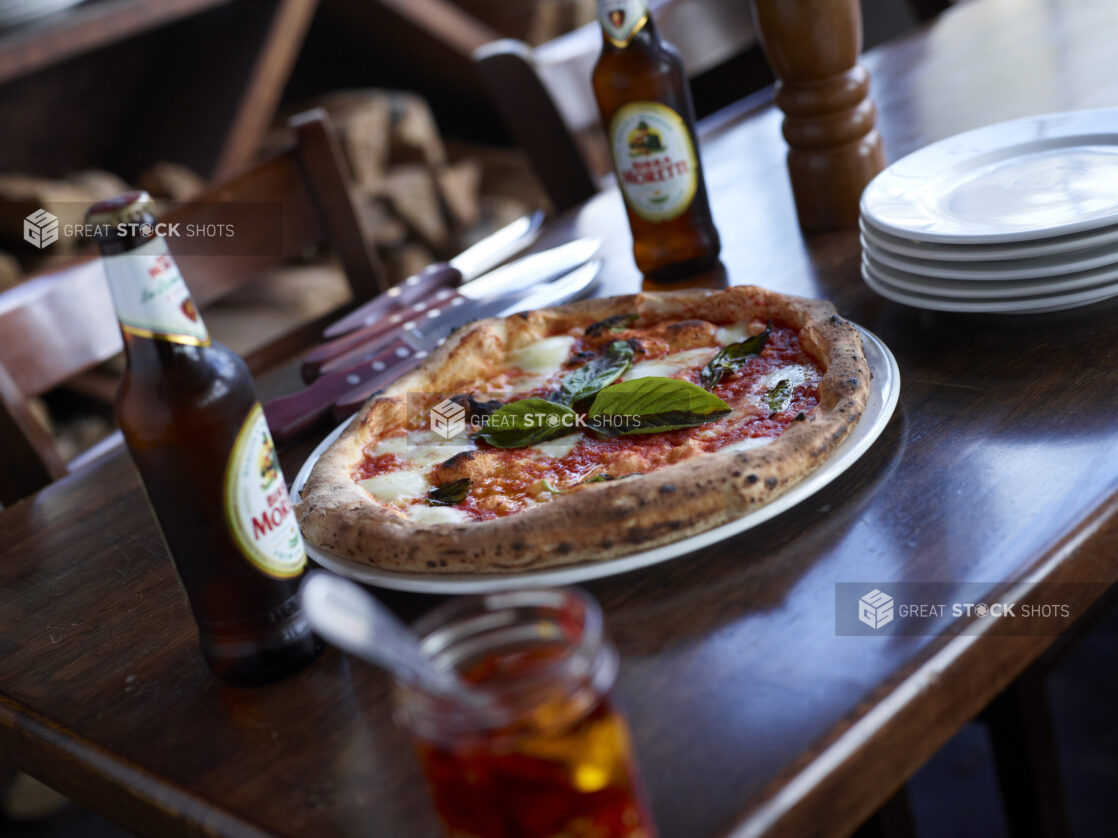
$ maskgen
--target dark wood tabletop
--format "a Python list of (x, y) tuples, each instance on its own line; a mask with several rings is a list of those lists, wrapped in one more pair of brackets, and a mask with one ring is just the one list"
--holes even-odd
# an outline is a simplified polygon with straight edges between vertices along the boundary
[[(622, 660), (616, 698), (628, 714), (656, 819), (665, 838), (732, 835), (844, 833), (872, 812), (945, 741), (1052, 642), (1053, 632), (1026, 632), (1009, 619), (980, 634), (947, 615), (919, 635), (836, 636), (835, 585), (841, 582), (973, 582), (995, 591), (1016, 580), (1079, 582), (1063, 598), (1080, 615), (1118, 576), (1118, 301), (1055, 314), (1006, 317), (928, 313), (886, 302), (866, 288), (859, 277), (859, 248), (855, 231), (803, 237), (795, 223), (777, 111), (743, 106), (706, 132), (702, 154), (724, 245), (725, 274), (706, 278), (826, 298), (893, 348), (903, 373), (899, 408), (880, 439), (851, 469), (819, 493), (758, 528), (682, 559), (585, 585), (602, 603)], [(438, 827), (407, 738), (392, 725), (386, 676), (332, 651), (284, 683), (246, 691), (222, 686), (209, 675), (196, 648), (195, 630), (128, 458), (120, 453), (0, 513), (0, 753), (120, 824), (145, 834), (434, 836)], [(1096, 0), (977, 0), (956, 7), (931, 26), (867, 56), (890, 160), (952, 133), (1003, 119), (1065, 109), (1118, 105), (1112, 56), (1118, 6)], [(611, 190), (551, 225), (541, 245), (585, 233), (605, 236), (602, 293), (630, 292), (639, 286), (619, 195)], [(383, 600), (409, 619), (432, 606), (433, 598), (384, 592)], [(304, 449), (284, 453), (287, 475), (293, 477)]]

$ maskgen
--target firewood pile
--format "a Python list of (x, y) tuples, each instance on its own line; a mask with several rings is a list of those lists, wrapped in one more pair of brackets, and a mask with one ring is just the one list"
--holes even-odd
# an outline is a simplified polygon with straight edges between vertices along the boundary
[[(378, 252), (393, 284), (435, 261), (449, 258), (472, 243), (528, 211), (546, 205), (546, 198), (532, 177), (529, 165), (518, 150), (444, 141), (427, 102), (419, 94), (381, 90), (355, 90), (335, 92), (288, 109), (291, 113), (322, 106), (333, 119), (353, 179), (352, 190), (369, 242)], [(55, 179), (22, 174), (0, 174), (0, 291), (13, 285), (26, 275), (64, 262), (86, 242), (65, 236), (41, 252), (23, 243), (24, 218), (41, 209), (58, 217), (60, 226), (82, 224), (87, 206), (132, 188), (146, 189), (158, 202), (175, 203), (191, 199), (205, 189), (205, 180), (185, 166), (161, 161), (146, 169), (133, 184), (108, 171), (90, 170)], [(294, 140), (287, 127), (276, 127), (263, 143), (262, 157), (279, 151)]]
[[(530, 169), (518, 151), (445, 143), (425, 98), (408, 92), (363, 89), (334, 92), (288, 109), (290, 114), (320, 106), (331, 116), (353, 178), (353, 192), (369, 241), (377, 249), (394, 284), (434, 261), (450, 258), (471, 243), (546, 201), (531, 177)], [(271, 150), (291, 141), (289, 131), (278, 127), (265, 145)]]

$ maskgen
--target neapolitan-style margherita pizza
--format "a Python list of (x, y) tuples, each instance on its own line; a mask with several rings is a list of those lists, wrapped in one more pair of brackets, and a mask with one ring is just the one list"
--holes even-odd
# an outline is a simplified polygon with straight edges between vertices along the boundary
[(856, 425), (865, 407), (871, 378), (857, 329), (827, 304), (749, 286), (724, 290), (650, 293), (592, 300), (471, 324), (459, 330), (423, 364), (369, 401), (316, 464), (302, 491), (296, 511), (305, 536), (321, 550), (387, 570), (441, 573), (505, 572), (608, 559), (671, 542), (726, 523), (776, 498), (820, 465)]

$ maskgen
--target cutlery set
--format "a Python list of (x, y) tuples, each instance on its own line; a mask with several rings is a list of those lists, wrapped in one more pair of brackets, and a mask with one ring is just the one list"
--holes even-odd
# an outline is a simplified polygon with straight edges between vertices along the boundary
[(522, 311), (559, 305), (583, 295), (596, 279), (602, 263), (594, 258), (600, 246), (598, 239), (583, 238), (521, 258), (501, 267), (494, 267), (530, 245), (536, 238), (543, 214), (537, 213), (518, 220), (447, 262), (436, 264), (353, 310), (324, 330), (325, 341), (308, 351), (302, 360), (301, 373), (308, 386), (299, 392), (267, 402), (263, 408), (274, 438), (281, 443), (294, 439), (330, 413), (339, 422), (355, 412), (368, 398), (417, 365), (458, 328), (477, 319), (506, 316)]

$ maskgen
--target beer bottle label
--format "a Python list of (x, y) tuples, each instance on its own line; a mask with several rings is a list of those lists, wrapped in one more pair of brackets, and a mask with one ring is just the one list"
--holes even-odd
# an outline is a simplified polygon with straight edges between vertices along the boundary
[(226, 519), (234, 540), (246, 558), (262, 571), (274, 577), (291, 577), (300, 574), (306, 562), (305, 547), (297, 524), (272, 438), (261, 408), (258, 402), (253, 407), (236, 438), (227, 468), (224, 483)]
[(200, 318), (181, 274), (162, 237), (156, 237), (133, 250), (106, 258), (105, 267), (117, 315), (123, 331), (135, 335), (191, 345), (210, 345), (208, 330)]
[(599, 19), (607, 37), (615, 46), (625, 47), (647, 22), (649, 17), (648, 0), (598, 0)]
[(637, 101), (624, 106), (613, 116), (609, 131), (610, 148), (619, 182), (627, 204), (639, 217), (652, 222), (670, 221), (685, 212), (691, 205), (698, 187), (698, 166), (695, 148), (689, 131), (682, 117), (669, 107), (653, 101)]

